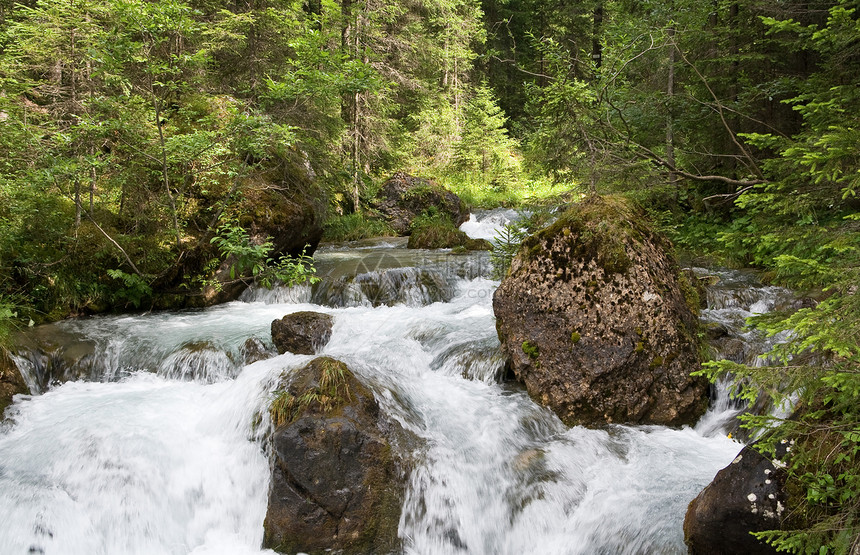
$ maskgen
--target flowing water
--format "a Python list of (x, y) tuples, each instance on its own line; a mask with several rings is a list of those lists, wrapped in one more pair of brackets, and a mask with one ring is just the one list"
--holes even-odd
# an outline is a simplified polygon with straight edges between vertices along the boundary
[[(323, 282), (314, 287), (248, 291), (242, 300), (205, 310), (66, 321), (32, 331), (29, 341), (54, 350), (22, 349), (17, 359), (38, 395), (16, 399), (0, 437), (0, 554), (260, 554), (270, 468), (263, 448), (269, 425), (266, 408), (280, 375), (306, 363), (312, 357), (287, 354), (248, 364), (254, 351), (270, 349), (270, 322), (300, 309), (322, 311), (334, 315), (333, 337), (322, 353), (344, 360), (374, 391), (384, 411), (423, 440), (410, 456), (415, 460), (399, 527), (405, 553), (426, 554), (685, 554), (681, 526), (687, 504), (742, 447), (724, 432), (739, 407), (720, 402), (696, 428), (673, 429), (655, 426), (565, 427), (551, 412), (534, 404), (520, 386), (502, 381), (503, 363), (496, 335), (491, 300), (497, 282), (490, 281), (487, 254), (455, 255), (440, 251), (409, 251), (398, 241), (320, 249), (315, 259)], [(740, 274), (724, 272), (703, 318), (722, 325), (749, 351), (763, 346), (738, 330), (744, 315), (769, 308), (783, 292), (760, 287)], [(473, 221), (472, 236), (488, 235), (498, 221), (487, 217)]]

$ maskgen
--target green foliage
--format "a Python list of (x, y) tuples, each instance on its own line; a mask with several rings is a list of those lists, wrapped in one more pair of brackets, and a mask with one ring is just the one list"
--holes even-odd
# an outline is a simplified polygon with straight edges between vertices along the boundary
[(337, 216), (328, 220), (325, 225), (323, 239), (329, 241), (352, 241), (375, 237), (396, 235), (396, 233), (386, 221), (360, 213), (353, 213), (348, 215)]
[[(860, 301), (856, 288), (860, 280), (860, 241), (857, 231), (838, 226), (832, 227), (815, 226), (789, 236), (781, 227), (760, 233), (761, 243), (750, 242), (744, 245), (756, 260), (763, 260), (764, 253), (777, 251), (783, 253), (771, 259), (774, 276), (782, 282), (807, 287), (826, 287), (825, 298), (814, 307), (787, 313), (775, 313), (750, 319), (749, 325), (771, 336), (787, 337), (765, 356), (772, 363), (760, 368), (723, 361), (706, 363), (703, 373), (713, 379), (727, 375), (732, 377), (735, 396), (753, 402), (761, 395), (768, 395), (777, 406), (790, 404), (797, 397), (795, 413), (790, 419), (779, 419), (768, 415), (746, 416), (744, 427), (767, 431), (763, 449), (771, 450), (777, 441), (795, 442), (787, 462), (791, 516), (786, 530), (764, 532), (760, 536), (781, 550), (797, 553), (851, 553), (860, 539), (860, 478), (857, 473), (859, 444), (860, 416), (857, 403), (860, 393)], [(726, 236), (729, 245), (736, 245), (736, 234)], [(745, 224), (761, 229), (761, 220)]]
[(503, 190), (516, 182), (520, 172), (520, 165), (516, 152), (518, 148), (517, 142), (509, 137), (505, 127), (506, 119), (502, 111), (497, 105), (492, 93), (488, 87), (482, 86), (475, 90), (474, 95), (468, 102), (464, 111), (463, 127), (460, 140), (454, 145), (454, 168), (463, 172), (480, 175), (483, 182), (495, 188)]
[(439, 213), (433, 208), (414, 218), (410, 225), (411, 229), (407, 248), (423, 248), (427, 249), (446, 248), (456, 248), (459, 252), (469, 250), (489, 250), (493, 247), (486, 241), (479, 239), (471, 239), (462, 231), (457, 228), (447, 215)]
[(136, 308), (140, 308), (141, 304), (146, 300), (151, 299), (153, 291), (148, 282), (140, 276), (135, 274), (130, 274), (118, 269), (107, 270), (107, 274), (114, 279), (119, 280), (123, 283), (123, 287), (114, 293), (116, 299), (118, 304), (124, 303), (126, 306), (130, 305)]
[[(230, 264), (229, 277), (234, 281), (250, 276), (255, 282), (270, 289), (276, 280), (288, 285), (298, 284), (308, 281), (313, 284), (320, 279), (314, 276), (315, 270), (312, 264), (312, 258), (303, 253), (298, 257), (282, 256), (276, 259), (269, 256), (274, 246), (270, 239), (260, 242), (252, 241), (247, 232), (236, 220), (227, 220), (218, 229), (218, 234), (211, 239), (211, 243), (216, 245), (223, 259)], [(208, 283), (219, 290), (224, 285), (216, 279)]]
[(552, 219), (552, 213), (546, 208), (536, 207), (531, 210), (518, 210), (517, 218), (502, 227), (492, 241), (493, 249), (490, 256), (493, 267), (493, 278), (500, 280), (504, 278), (508, 272), (513, 259), (519, 251), (524, 240), (546, 225)]

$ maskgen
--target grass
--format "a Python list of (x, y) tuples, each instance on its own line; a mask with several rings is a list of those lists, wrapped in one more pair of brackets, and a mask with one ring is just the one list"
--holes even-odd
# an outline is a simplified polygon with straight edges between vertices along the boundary
[(492, 250), (492, 245), (484, 239), (471, 239), (463, 231), (459, 230), (447, 216), (438, 213), (430, 215), (425, 213), (415, 218), (411, 226), (412, 232), (409, 238), (408, 248), (424, 248), (428, 249), (443, 248), (460, 248), (464, 250)]
[(580, 191), (581, 187), (574, 183), (568, 183), (558, 184), (545, 177), (522, 177), (507, 183), (496, 184), (488, 183), (480, 176), (465, 174), (453, 174), (440, 177), (438, 181), (448, 189), (457, 194), (465, 203), (473, 208), (488, 209), (499, 207), (508, 207), (512, 208), (538, 204), (573, 190)]
[(328, 413), (350, 401), (352, 397), (347, 381), (352, 375), (344, 363), (327, 357), (321, 357), (312, 361), (309, 365), (317, 380), (317, 385), (300, 392), (293, 393), (286, 389), (276, 391), (275, 396), (270, 406), (270, 413), (272, 421), (276, 427), (291, 423), (307, 410), (313, 408), (323, 414)]
[(397, 235), (387, 222), (377, 218), (369, 217), (359, 213), (355, 213), (336, 217), (327, 221), (324, 226), (323, 241), (352, 241), (374, 237), (385, 236), (393, 236)]

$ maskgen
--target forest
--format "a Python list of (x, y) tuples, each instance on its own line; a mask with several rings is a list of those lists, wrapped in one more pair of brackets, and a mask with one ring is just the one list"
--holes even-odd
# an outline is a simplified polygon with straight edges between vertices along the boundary
[(763, 393), (780, 400), (796, 394), (803, 409), (787, 420), (752, 416), (747, 425), (771, 429), (761, 448), (792, 437), (800, 447), (788, 471), (803, 508), (792, 516), (793, 529), (761, 533), (778, 550), (797, 553), (857, 553), (860, 545), (860, 197), (860, 3), (855, 0), (669, 0), (395, 0), (4, 0), (0, 6), (0, 332), (75, 315), (189, 305), (185, 297), (207, 285), (224, 257), (233, 253), (260, 279), (305, 278), (300, 251), (279, 259), (269, 242), (252, 241), (242, 215), (260, 208), (272, 186), (310, 206), (329, 238), (380, 231), (368, 206), (385, 178), (398, 171), (435, 179), (476, 207), (563, 203), (584, 194), (622, 193), (642, 205), (680, 252), (732, 266), (758, 268), (771, 283), (791, 287), (816, 300), (807, 308), (754, 319), (749, 324), (768, 334), (791, 333), (769, 356), (775, 363), (758, 369), (724, 361), (705, 365), (708, 377), (735, 376), (737, 394), (750, 400)]

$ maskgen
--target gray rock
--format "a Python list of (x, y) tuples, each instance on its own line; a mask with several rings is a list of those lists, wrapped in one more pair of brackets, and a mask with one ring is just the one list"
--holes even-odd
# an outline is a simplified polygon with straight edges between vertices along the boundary
[(281, 320), (273, 320), (271, 327), (272, 339), (275, 346), (280, 354), (287, 352), (312, 355), (327, 344), (331, 336), (333, 317), (328, 314), (306, 311), (301, 311), (284, 316)]
[(524, 383), (532, 398), (555, 411), (566, 424), (639, 423), (678, 425), (692, 422), (706, 409), (708, 384), (703, 378), (692, 378), (689, 373), (699, 367), (698, 323), (682, 291), (684, 280), (675, 261), (667, 254), (669, 244), (649, 228), (642, 213), (624, 199), (595, 196), (575, 205), (550, 226), (527, 239), (513, 261), (508, 275), (494, 294), (493, 304), (500, 341), (516, 378)]
[(243, 364), (247, 365), (259, 361), (269, 359), (274, 355), (258, 337), (250, 337), (244, 343), (240, 351), (242, 358)]

